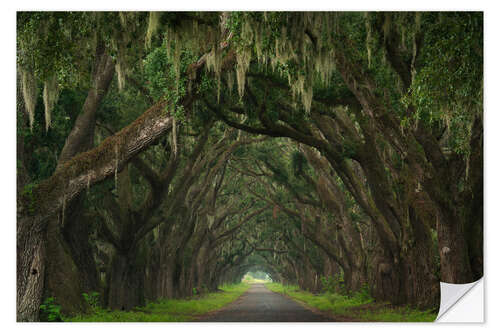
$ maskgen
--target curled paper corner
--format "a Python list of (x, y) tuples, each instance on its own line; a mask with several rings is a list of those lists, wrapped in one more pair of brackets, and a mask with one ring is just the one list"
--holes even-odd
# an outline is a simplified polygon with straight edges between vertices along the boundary
[(469, 322), (480, 323), (484, 322), (484, 277), (474, 282), (466, 284), (453, 284), (440, 282), (441, 294), (440, 309), (435, 321), (438, 322)]

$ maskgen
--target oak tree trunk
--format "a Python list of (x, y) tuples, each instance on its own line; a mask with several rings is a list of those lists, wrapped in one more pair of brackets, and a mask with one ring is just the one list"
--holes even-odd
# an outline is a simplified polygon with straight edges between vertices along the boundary
[(145, 306), (144, 289), (144, 282), (145, 268), (142, 264), (137, 262), (137, 255), (134, 251), (130, 251), (129, 253), (117, 252), (113, 259), (111, 264), (107, 286), (109, 288), (108, 297), (108, 307), (112, 309), (128, 311), (137, 306)]

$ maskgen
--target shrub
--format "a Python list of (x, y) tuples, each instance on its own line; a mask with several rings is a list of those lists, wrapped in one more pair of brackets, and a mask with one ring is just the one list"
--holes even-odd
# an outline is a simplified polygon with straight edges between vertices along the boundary
[(93, 310), (96, 310), (100, 308), (100, 297), (99, 293), (94, 291), (89, 294), (85, 293), (82, 294), (85, 300), (88, 304)]
[(323, 286), (323, 292), (328, 293), (339, 293), (343, 295), (347, 295), (347, 289), (346, 291), (343, 275), (344, 274), (340, 273), (332, 277), (331, 276), (327, 277), (321, 277), (321, 281)]
[(373, 299), (371, 295), (369, 286), (366, 284), (364, 284), (359, 291), (354, 294), (353, 297), (360, 300), (361, 301), (372, 301)]
[(61, 310), (61, 306), (56, 304), (55, 302), (55, 298), (53, 297), (48, 297), (40, 306), (40, 321), (47, 322), (63, 322), (60, 311)]

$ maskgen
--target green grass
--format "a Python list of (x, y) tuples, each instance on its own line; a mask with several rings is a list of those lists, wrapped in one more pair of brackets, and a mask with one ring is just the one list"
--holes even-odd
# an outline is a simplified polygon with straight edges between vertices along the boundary
[(297, 286), (284, 286), (278, 283), (270, 283), (265, 286), (275, 292), (287, 295), (308, 305), (319, 310), (331, 313), (334, 317), (337, 316), (347, 321), (372, 321), (395, 322), (431, 322), (435, 320), (437, 313), (429, 311), (422, 311), (406, 307), (393, 307), (386, 303), (376, 303), (365, 293), (358, 293), (350, 297), (334, 293), (327, 293), (315, 295), (305, 291), (300, 290)]
[(92, 314), (84, 314), (71, 317), (65, 317), (63, 321), (80, 322), (175, 322), (190, 321), (195, 320), (197, 316), (205, 314), (211, 311), (219, 309), (234, 301), (246, 291), (251, 286), (247, 284), (242, 283), (220, 287), (224, 292), (211, 293), (189, 299), (168, 299), (148, 304), (144, 307), (138, 307), (131, 311), (113, 311), (104, 309), (96, 308)]
[(390, 308), (388, 307), (379, 309), (373, 312), (367, 312), (360, 315), (360, 318), (369, 321), (396, 322), (432, 322), (437, 318), (437, 313), (430, 310), (426, 311), (423, 311), (406, 307)]

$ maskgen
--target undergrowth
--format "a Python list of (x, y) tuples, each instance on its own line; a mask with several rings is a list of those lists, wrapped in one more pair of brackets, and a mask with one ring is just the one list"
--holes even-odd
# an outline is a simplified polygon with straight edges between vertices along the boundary
[(195, 320), (197, 316), (219, 309), (232, 302), (244, 293), (250, 286), (247, 284), (241, 284), (221, 286), (221, 292), (210, 293), (188, 299), (166, 299), (149, 303), (143, 307), (137, 307), (130, 311), (115, 311), (102, 308), (96, 305), (92, 306), (92, 313), (88, 314), (81, 314), (76, 316), (64, 318), (64, 321), (81, 322), (178, 322)]
[(43, 303), (40, 306), (40, 321), (45, 322), (58, 322), (63, 321), (62, 318), (60, 310), (61, 310), (61, 306), (57, 304), (54, 297), (50, 297), (45, 299)]

